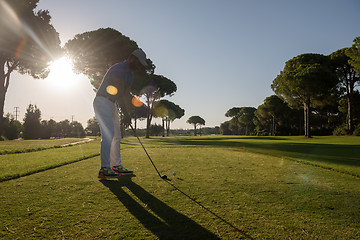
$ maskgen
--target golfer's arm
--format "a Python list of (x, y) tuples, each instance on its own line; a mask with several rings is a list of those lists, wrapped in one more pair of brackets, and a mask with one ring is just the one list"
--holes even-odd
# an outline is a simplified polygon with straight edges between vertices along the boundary
[(130, 88), (129, 88), (124, 91), (124, 94), (120, 95), (118, 101), (118, 105), (119, 105), (121, 109), (124, 114), (129, 114), (130, 112), (130, 107), (131, 99)]

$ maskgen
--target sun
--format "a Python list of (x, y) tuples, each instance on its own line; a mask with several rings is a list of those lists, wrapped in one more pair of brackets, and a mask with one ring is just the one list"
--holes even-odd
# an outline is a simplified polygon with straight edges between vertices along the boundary
[(72, 69), (72, 63), (70, 59), (66, 57), (62, 57), (52, 63), (49, 67), (50, 72), (47, 78), (46, 77), (46, 81), (50, 87), (57, 89), (61, 89), (70, 90), (76, 87), (76, 85), (79, 81), (78, 80), (80, 75), (74, 73)]

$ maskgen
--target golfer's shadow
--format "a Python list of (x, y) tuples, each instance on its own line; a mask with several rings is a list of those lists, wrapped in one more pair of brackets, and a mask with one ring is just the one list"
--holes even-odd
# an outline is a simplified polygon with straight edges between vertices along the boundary
[[(160, 239), (220, 239), (217, 236), (201, 226), (197, 223), (186, 216), (178, 212), (161, 201), (149, 193), (131, 180), (131, 176), (123, 176), (117, 180), (102, 180), (101, 182), (112, 191), (123, 205), (127, 208), (129, 212), (139, 220), (143, 225)], [(132, 192), (143, 204), (140, 204), (123, 189), (126, 188)]]

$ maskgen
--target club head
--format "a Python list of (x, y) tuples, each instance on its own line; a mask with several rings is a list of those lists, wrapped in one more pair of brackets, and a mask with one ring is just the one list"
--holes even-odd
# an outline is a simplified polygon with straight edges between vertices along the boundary
[(169, 178), (168, 179), (166, 175), (161, 176), (161, 178), (165, 180), (171, 181)]

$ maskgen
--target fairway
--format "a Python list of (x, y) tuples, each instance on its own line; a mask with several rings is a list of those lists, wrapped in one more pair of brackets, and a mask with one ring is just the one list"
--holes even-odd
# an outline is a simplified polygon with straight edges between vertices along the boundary
[[(17, 154), (25, 160), (29, 156), (34, 173), (14, 179), (1, 182), (0, 239), (198, 239), (360, 239), (360, 217), (359, 138), (345, 138), (327, 137), (308, 139), (297, 137), (258, 137), (212, 136), (208, 137), (190, 137), (141, 139), (161, 174), (166, 174), (172, 181), (161, 180), (135, 138), (131, 137), (124, 138), (121, 146), (124, 166), (134, 171), (135, 176), (124, 176), (116, 180), (99, 181), (97, 177), (100, 161), (100, 156), (89, 156), (99, 152), (100, 141), (62, 148), (52, 148), (32, 153)], [(57, 165), (46, 169), (33, 158), (42, 154), (54, 160), (58, 159)], [(5, 180), (8, 162), (0, 171)], [(82, 157), (75, 153), (82, 149)], [(41, 172), (36, 173), (36, 168), (43, 168)], [(17, 169), (16, 165), (11, 165), (11, 169)], [(69, 163), (64, 165), (61, 161)]]

